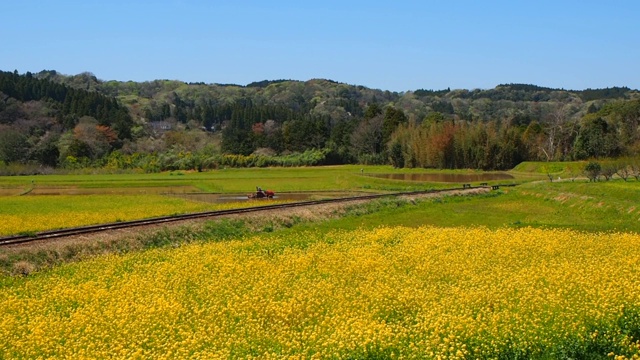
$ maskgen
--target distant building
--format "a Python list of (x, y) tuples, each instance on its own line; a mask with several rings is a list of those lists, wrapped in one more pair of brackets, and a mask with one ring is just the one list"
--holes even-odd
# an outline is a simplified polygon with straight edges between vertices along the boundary
[(172, 124), (166, 121), (157, 121), (153, 122), (149, 122), (153, 130), (157, 132), (162, 132), (167, 131), (172, 129)]
[(165, 132), (173, 130), (176, 126), (175, 122), (173, 123), (166, 121), (162, 120), (164, 121), (154, 121), (147, 123), (150, 128), (150, 132), (154, 137), (158, 137), (162, 136)]

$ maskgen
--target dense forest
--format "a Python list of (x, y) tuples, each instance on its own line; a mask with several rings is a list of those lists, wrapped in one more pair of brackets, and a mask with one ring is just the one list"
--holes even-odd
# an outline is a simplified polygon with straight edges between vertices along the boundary
[(419, 90), (398, 93), (320, 79), (306, 81), (280, 80), (254, 82), (247, 85), (191, 83), (169, 80), (142, 82), (101, 81), (91, 73), (68, 76), (54, 71), (20, 74), (13, 72), (0, 72), (0, 165), (21, 164), (37, 172), (45, 169), (91, 167), (134, 168), (150, 171), (213, 168), (223, 166), (312, 165), (350, 163), (379, 164), (388, 163), (398, 167), (508, 169), (525, 160), (570, 160), (638, 155), (640, 148), (640, 92), (624, 87), (578, 90), (555, 89), (525, 84), (501, 84), (492, 89)]

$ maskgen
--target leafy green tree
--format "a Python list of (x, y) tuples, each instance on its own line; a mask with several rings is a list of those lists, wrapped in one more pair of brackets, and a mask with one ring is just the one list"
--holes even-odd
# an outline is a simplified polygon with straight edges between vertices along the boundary
[(433, 111), (428, 113), (426, 117), (424, 118), (424, 122), (428, 124), (444, 122), (446, 118), (443, 114), (437, 111)]
[(390, 160), (392, 165), (396, 168), (403, 168), (405, 160), (401, 143), (396, 141), (391, 145), (390, 150)]
[(10, 129), (4, 129), (0, 128), (0, 161), (5, 163), (22, 162), (26, 161), (28, 145), (27, 137), (20, 132)]
[(584, 172), (588, 179), (593, 182), (597, 181), (597, 180), (601, 173), (602, 169), (601, 165), (597, 162), (592, 161), (585, 165)]
[(351, 135), (358, 124), (358, 119), (353, 118), (337, 122), (331, 129), (329, 139), (327, 142), (327, 147), (332, 150), (332, 154), (339, 158), (334, 160), (337, 162), (348, 163), (355, 161), (353, 154), (351, 152)]
[(58, 164), (59, 156), (60, 154), (57, 145), (60, 136), (56, 133), (48, 133), (43, 136), (31, 149), (29, 156), (30, 159), (47, 166), (54, 167)]
[(382, 143), (387, 144), (391, 138), (391, 134), (394, 132), (398, 125), (406, 123), (407, 119), (403, 111), (395, 108), (391, 106), (386, 108), (383, 121), (382, 132)]
[(619, 151), (616, 132), (614, 128), (609, 125), (602, 117), (588, 117), (581, 127), (575, 140), (573, 152), (576, 159), (596, 158), (605, 157), (609, 157), (618, 155)]
[(222, 142), (221, 147), (223, 152), (229, 154), (236, 154), (247, 155), (251, 154), (254, 150), (251, 139), (250, 131), (237, 127), (229, 126), (223, 130)]
[(601, 116), (605, 117), (610, 123), (614, 125), (617, 130), (620, 145), (629, 153), (635, 152), (640, 145), (640, 99), (626, 101), (618, 101), (607, 104), (597, 113)]
[(364, 115), (364, 119), (370, 119), (374, 117), (382, 114), (382, 109), (378, 104), (377, 102), (374, 102), (369, 105), (365, 111)]

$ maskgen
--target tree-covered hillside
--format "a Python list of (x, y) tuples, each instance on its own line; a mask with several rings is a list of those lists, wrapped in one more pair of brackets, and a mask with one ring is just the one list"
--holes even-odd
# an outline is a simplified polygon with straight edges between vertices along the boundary
[(218, 166), (225, 155), (245, 156), (239, 165), (267, 165), (274, 162), (249, 160), (262, 156), (281, 158), (316, 151), (314, 163), (391, 163), (398, 166), (497, 169), (509, 168), (524, 160), (561, 160), (633, 155), (640, 149), (640, 99), (638, 91), (622, 87), (605, 89), (563, 90), (524, 84), (501, 84), (492, 89), (417, 90), (401, 93), (379, 90), (322, 79), (257, 81), (247, 85), (190, 83), (172, 80), (141, 82), (102, 81), (89, 72), (69, 77), (50, 70), (34, 74), (0, 73), (0, 161), (44, 164), (52, 166), (117, 166), (142, 167), (149, 171), (173, 168)]
[(112, 150), (122, 146), (123, 142), (132, 139), (131, 129), (134, 123), (128, 109), (114, 98), (95, 91), (89, 91), (36, 77), (29, 73), (21, 76), (15, 72), (0, 72), (0, 161), (5, 163), (18, 162), (35, 162), (43, 165), (56, 166), (69, 155), (94, 159), (107, 155)]

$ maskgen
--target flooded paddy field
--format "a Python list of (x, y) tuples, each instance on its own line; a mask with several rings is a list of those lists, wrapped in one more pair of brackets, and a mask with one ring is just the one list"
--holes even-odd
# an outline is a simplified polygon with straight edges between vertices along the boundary
[(243, 201), (250, 201), (255, 202), (276, 200), (289, 202), (306, 201), (351, 197), (361, 195), (371, 194), (370, 193), (356, 192), (343, 192), (319, 191), (315, 192), (284, 192), (280, 193), (276, 192), (272, 200), (264, 198), (260, 199), (250, 199), (247, 194), (224, 194), (202, 193), (178, 193), (166, 194), (171, 196), (193, 201), (213, 203), (227, 203)]
[(512, 180), (515, 178), (511, 175), (506, 173), (488, 173), (466, 174), (442, 173), (412, 173), (406, 174), (391, 173), (387, 174), (367, 174), (367, 176), (386, 179), (407, 181), (424, 182), (462, 183), (483, 182), (503, 180)]
[[(224, 203), (254, 200), (268, 200), (266, 199), (251, 199), (247, 196), (251, 193), (231, 193), (227, 194), (217, 193), (203, 193), (202, 190), (194, 186), (169, 186), (147, 187), (122, 187), (106, 188), (102, 187), (96, 188), (74, 187), (55, 187), (43, 186), (30, 189), (11, 187), (0, 188), (0, 196), (16, 196), (61, 195), (138, 195), (142, 194), (157, 195), (166, 195), (192, 201), (214, 203)], [(364, 192), (352, 191), (312, 191), (308, 192), (277, 192), (272, 199), (284, 201), (301, 201), (316, 200), (347, 197), (369, 194)]]

